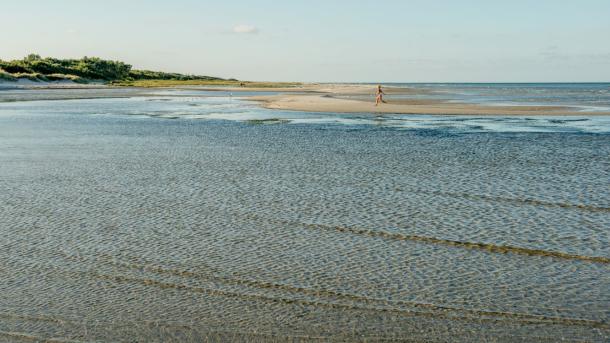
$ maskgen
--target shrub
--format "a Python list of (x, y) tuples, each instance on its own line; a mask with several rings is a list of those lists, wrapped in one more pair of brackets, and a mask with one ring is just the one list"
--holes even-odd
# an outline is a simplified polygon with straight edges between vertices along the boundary
[(42, 81), (48, 81), (47, 77), (44, 75), (40, 73), (17, 73), (13, 74), (13, 76), (18, 79), (29, 79), (29, 80), (37, 82)]
[(84, 57), (80, 59), (67, 59), (43, 58), (39, 55), (35, 54), (31, 54), (21, 60), (5, 61), (0, 60), (0, 69), (4, 69), (6, 75), (2, 78), (9, 78), (10, 74), (16, 77), (27, 78), (31, 80), (58, 80), (69, 79), (75, 82), (86, 82), (87, 80), (120, 81), (147, 80), (177, 80), (181, 81), (188, 80), (222, 80), (224, 79), (214, 77), (194, 75), (186, 75), (175, 73), (170, 73), (141, 70), (133, 70), (131, 65), (119, 61), (105, 60), (95, 57)]
[(16, 78), (9, 73), (6, 72), (2, 69), (0, 69), (0, 80), (12, 81), (16, 81)]

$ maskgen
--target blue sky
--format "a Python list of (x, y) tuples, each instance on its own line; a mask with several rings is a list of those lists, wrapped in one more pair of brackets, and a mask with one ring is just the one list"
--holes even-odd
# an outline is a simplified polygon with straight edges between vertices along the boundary
[(206, 1), (184, 0), (160, 1), (116, 0), (96, 1), (64, 0), (21, 0), (3, 2), (0, 24), (0, 59), (20, 58), (30, 53), (59, 57), (95, 56), (126, 61), (138, 68), (201, 74), (252, 80), (347, 82), (473, 82), (610, 81), (610, 0), (552, 1), (542, 0), (480, 1), (476, 0), (380, 1), (336, 0), (282, 1)]

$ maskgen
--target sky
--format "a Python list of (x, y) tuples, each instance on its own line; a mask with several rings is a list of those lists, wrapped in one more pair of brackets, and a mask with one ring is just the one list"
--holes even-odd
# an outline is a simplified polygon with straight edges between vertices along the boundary
[(354, 0), (235, 1), (179, 0), (116, 0), (94, 1), (70, 0), (0, 0), (0, 60), (19, 59), (33, 52), (46, 57), (75, 58), (90, 56), (125, 61), (136, 68), (216, 76), (245, 80), (323, 82), (579, 82), (610, 81), (610, 1), (606, 0), (510, 0), (429, 0), (425, 1), (405, 0), (364, 1)]

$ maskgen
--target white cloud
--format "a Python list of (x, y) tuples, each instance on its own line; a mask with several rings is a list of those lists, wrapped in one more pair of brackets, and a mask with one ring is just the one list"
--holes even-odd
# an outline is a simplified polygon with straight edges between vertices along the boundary
[(253, 34), (258, 33), (258, 28), (255, 27), (250, 25), (240, 24), (242, 25), (238, 25), (233, 28), (233, 32), (239, 34)]

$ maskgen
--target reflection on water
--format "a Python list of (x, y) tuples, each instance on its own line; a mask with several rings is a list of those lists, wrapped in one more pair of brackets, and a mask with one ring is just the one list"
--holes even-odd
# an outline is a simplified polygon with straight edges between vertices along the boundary
[(610, 336), (610, 241), (607, 234), (610, 227), (610, 142), (608, 118), (535, 118), (399, 116), (374, 118), (364, 115), (342, 115), (268, 111), (234, 97), (192, 98), (188, 96), (0, 103), (0, 338), (8, 341), (53, 339), (80, 341), (284, 341), (291, 338), (314, 342), (331, 338), (342, 341), (375, 340), (539, 342), (574, 341), (606, 342)]
[[(255, 102), (244, 100), (246, 95), (238, 96), (221, 96), (216, 92), (194, 91), (167, 91), (155, 91), (159, 96), (104, 99), (84, 99), (58, 102), (48, 101), (0, 103), (0, 108), (5, 113), (52, 113), (102, 115), (123, 115), (177, 119), (217, 119), (270, 124), (324, 124), (371, 125), (402, 129), (426, 129), (457, 133), (490, 132), (563, 132), (610, 133), (610, 116), (529, 116), (525, 117), (485, 116), (399, 115), (401, 114), (377, 116), (370, 113), (354, 114), (320, 113), (268, 110), (260, 107)], [(215, 96), (208, 95), (213, 92)]]

